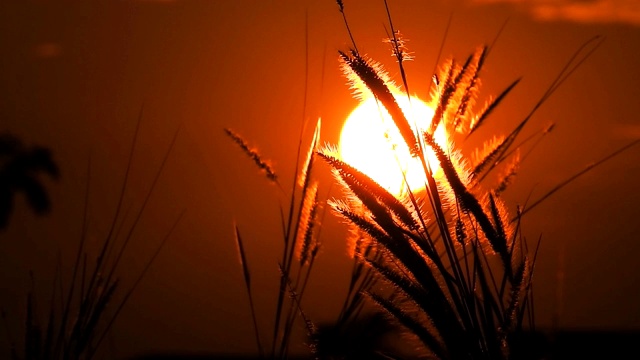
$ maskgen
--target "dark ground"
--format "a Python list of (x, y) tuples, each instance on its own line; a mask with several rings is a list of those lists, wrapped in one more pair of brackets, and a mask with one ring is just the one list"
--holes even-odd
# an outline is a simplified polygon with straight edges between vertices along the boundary
[[(558, 332), (552, 335), (540, 332), (528, 335), (525, 341), (536, 351), (528, 351), (523, 355), (522, 359), (566, 360), (575, 359), (635, 359), (640, 358), (640, 331), (598, 331), (576, 330)], [(194, 360), (225, 359), (244, 360), (257, 359), (258, 357), (248, 355), (218, 354), (191, 354), (185, 353), (177, 354), (151, 354), (133, 358), (128, 360), (172, 360), (183, 359)], [(309, 359), (305, 357), (290, 357), (290, 360)], [(535, 354), (544, 354), (539, 357)]]

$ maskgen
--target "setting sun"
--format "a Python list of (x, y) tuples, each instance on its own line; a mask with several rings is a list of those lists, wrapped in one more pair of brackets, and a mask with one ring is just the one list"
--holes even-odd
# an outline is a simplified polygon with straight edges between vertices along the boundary
[[(394, 195), (399, 195), (406, 191), (403, 176), (403, 172), (412, 191), (417, 191), (425, 188), (425, 177), (423, 168), (419, 158), (412, 157), (407, 146), (390, 116), (384, 107), (376, 101), (375, 97), (371, 96), (364, 99), (361, 103), (348, 117), (342, 129), (339, 146), (340, 154), (343, 160), (369, 176)], [(395, 94), (397, 102), (409, 120), (414, 130), (425, 131), (429, 125), (434, 113), (433, 109), (417, 97), (412, 96), (410, 102), (406, 95), (400, 94)], [(436, 132), (436, 140), (442, 147), (446, 142), (446, 135), (443, 127), (439, 126)], [(438, 165), (434, 154), (429, 154), (428, 160), (434, 170)]]

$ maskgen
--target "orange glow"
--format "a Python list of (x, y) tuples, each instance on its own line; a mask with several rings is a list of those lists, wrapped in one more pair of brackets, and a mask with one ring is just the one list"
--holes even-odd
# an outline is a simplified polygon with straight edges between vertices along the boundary
[[(390, 116), (384, 107), (376, 101), (374, 97), (370, 96), (362, 101), (360, 105), (350, 114), (342, 128), (339, 146), (340, 155), (343, 161), (353, 166), (370, 177), (394, 195), (399, 196), (406, 191), (403, 175), (405, 173), (408, 184), (412, 191), (418, 191), (425, 188), (425, 176), (422, 164), (419, 158), (412, 158), (407, 146)], [(427, 129), (434, 114), (434, 110), (417, 97), (412, 96), (410, 102), (407, 96), (399, 93), (394, 94), (399, 105), (407, 117), (414, 130), (418, 129), (421, 133)], [(436, 142), (442, 146), (446, 145), (446, 136), (443, 126), (439, 126), (436, 132)], [(434, 154), (429, 151), (427, 159), (435, 173), (438, 167), (438, 162)]]

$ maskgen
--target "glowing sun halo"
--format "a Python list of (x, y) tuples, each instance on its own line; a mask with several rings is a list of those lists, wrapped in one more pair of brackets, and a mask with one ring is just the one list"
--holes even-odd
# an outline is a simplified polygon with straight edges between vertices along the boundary
[[(363, 100), (359, 106), (350, 114), (342, 128), (339, 145), (340, 157), (347, 163), (356, 168), (370, 177), (393, 194), (398, 196), (406, 190), (402, 174), (404, 171), (411, 191), (417, 191), (425, 187), (425, 177), (423, 167), (419, 159), (411, 157), (409, 150), (388, 112), (372, 96)], [(429, 125), (434, 113), (433, 109), (420, 99), (412, 96), (410, 102), (406, 95), (396, 95), (397, 101), (414, 129), (417, 125), (420, 131), (425, 131)], [(446, 136), (443, 127), (439, 126), (436, 132), (436, 142), (443, 146), (446, 142)], [(429, 154), (428, 160), (435, 172), (438, 163), (434, 154)]]

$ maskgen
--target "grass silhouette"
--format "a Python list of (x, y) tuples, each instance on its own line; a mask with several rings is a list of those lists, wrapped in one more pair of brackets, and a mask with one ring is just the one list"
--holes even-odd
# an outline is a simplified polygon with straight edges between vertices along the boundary
[[(11, 359), (39, 360), (52, 359), (90, 359), (102, 356), (101, 345), (132, 294), (136, 289), (184, 215), (184, 211), (178, 216), (170, 229), (148, 258), (140, 272), (132, 276), (133, 284), (124, 288), (121, 284), (121, 261), (133, 239), (135, 230), (155, 189), (178, 135), (177, 130), (139, 210), (132, 214), (134, 218), (130, 225), (124, 226), (125, 219), (130, 215), (130, 207), (125, 210), (124, 201), (128, 186), (142, 117), (142, 110), (138, 118), (124, 178), (120, 188), (116, 210), (107, 233), (98, 244), (98, 252), (94, 254), (88, 247), (89, 197), (91, 190), (91, 160), (88, 161), (81, 237), (77, 247), (71, 274), (67, 279), (62, 276), (61, 262), (54, 273), (51, 295), (44, 308), (46, 312), (43, 320), (40, 311), (38, 297), (35, 291), (35, 274), (31, 273), (32, 289), (27, 295), (23, 338), (18, 341), (11, 339)], [(29, 156), (17, 156), (15, 162), (27, 158), (26, 164), (40, 164), (36, 160), (51, 160), (49, 153), (39, 148), (28, 152), (22, 151)], [(40, 169), (40, 167), (23, 166), (25, 170)], [(44, 192), (37, 199), (46, 199)], [(22, 177), (13, 176), (19, 180), (26, 177), (21, 172)], [(45, 162), (47, 169), (51, 166), (50, 162)], [(32, 187), (22, 187), (33, 191)], [(3, 317), (9, 316), (3, 312)]]
[[(336, 1), (353, 46), (350, 50), (338, 52), (344, 68), (353, 88), (369, 92), (390, 115), (413, 156), (421, 161), (426, 190), (417, 192), (407, 186), (404, 196), (396, 197), (357, 169), (342, 161), (336, 148), (327, 145), (315, 154), (331, 167), (337, 181), (347, 192), (347, 198), (328, 201), (333, 212), (347, 221), (353, 238), (348, 242), (354, 263), (349, 289), (337, 325), (323, 330), (311, 324), (300, 307), (301, 288), (292, 280), (291, 266), (281, 266), (281, 279), (276, 320), (280, 317), (284, 289), (288, 288), (291, 299), (288, 312), (300, 311), (312, 339), (312, 354), (319, 358), (399, 358), (401, 354), (366, 349), (355, 346), (349, 351), (341, 338), (357, 339), (350, 332), (366, 332), (361, 326), (370, 314), (362, 311), (366, 304), (375, 304), (389, 322), (378, 323), (379, 329), (402, 327), (409, 346), (419, 346), (416, 357), (447, 359), (508, 359), (531, 358), (536, 351), (525, 346), (522, 339), (525, 332), (535, 331), (535, 310), (533, 300), (533, 275), (540, 241), (530, 244), (520, 227), (524, 215), (577, 178), (638, 143), (634, 141), (588, 166), (528, 205), (518, 206), (512, 215), (501, 196), (516, 176), (519, 165), (552, 129), (553, 124), (522, 140), (520, 134), (534, 114), (564, 82), (600, 45), (604, 38), (597, 36), (581, 45), (525, 117), (509, 133), (491, 138), (470, 157), (462, 154), (461, 145), (489, 122), (490, 116), (520, 81), (515, 80), (493, 99), (479, 108), (480, 76), (492, 46), (482, 46), (463, 61), (447, 59), (434, 74), (430, 102), (435, 111), (428, 131), (414, 132), (408, 117), (398, 105), (389, 77), (378, 63), (360, 53), (350, 29), (343, 1)], [(409, 84), (403, 64), (409, 57), (403, 41), (394, 27), (388, 4), (384, 1), (390, 31), (387, 35), (398, 65), (403, 90), (409, 97)], [(301, 200), (297, 217), (291, 217), (295, 206), (291, 205), (285, 228), (306, 228), (308, 219), (303, 210), (317, 205), (317, 197), (314, 203)], [(228, 134), (273, 181), (266, 164), (228, 129)], [(287, 229), (282, 264), (290, 263), (297, 239)], [(435, 129), (441, 125), (445, 127), (450, 140), (447, 146), (440, 146), (434, 139)], [(287, 358), (286, 340), (281, 341), (280, 352), (260, 353), (264, 358)], [(428, 151), (436, 154), (440, 169), (435, 171), (427, 156)], [(250, 290), (248, 270), (242, 255), (246, 287)], [(316, 131), (311, 149), (318, 147)], [(274, 333), (274, 348), (279, 330), (277, 324)], [(306, 191), (303, 185), (301, 199), (306, 199)], [(299, 222), (292, 226), (291, 219)]]

